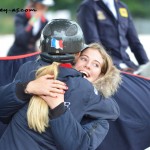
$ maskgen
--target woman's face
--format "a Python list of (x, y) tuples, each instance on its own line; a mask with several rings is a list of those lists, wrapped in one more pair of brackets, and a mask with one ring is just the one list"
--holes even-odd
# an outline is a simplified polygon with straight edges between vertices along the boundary
[(83, 73), (84, 74), (84, 78), (85, 78), (91, 82), (92, 82), (96, 81), (99, 77), (101, 73), (101, 68), (103, 64), (103, 60), (101, 55), (99, 51), (95, 49), (91, 48), (87, 48), (80, 56), (77, 60), (76, 64), (75, 65), (75, 69)]

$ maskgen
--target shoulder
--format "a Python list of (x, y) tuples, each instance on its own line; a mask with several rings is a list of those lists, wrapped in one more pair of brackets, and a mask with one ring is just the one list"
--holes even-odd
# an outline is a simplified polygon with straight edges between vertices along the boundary
[(119, 6), (123, 7), (128, 8), (127, 4), (126, 4), (123, 2), (119, 0), (116, 2)]
[(88, 4), (93, 2), (93, 0), (84, 0), (80, 3), (83, 4)]
[(21, 80), (21, 82), (25, 82), (30, 81), (30, 80), (35, 78), (35, 76), (36, 70), (37, 70), (39, 65), (38, 65), (36, 61), (29, 61), (25, 63), (19, 68), (19, 69), (17, 73), (16, 72), (15, 80)]
[(50, 64), (41, 60), (42, 59), (39, 59), (35, 60), (30, 60), (23, 64), (23, 66), (28, 66), (37, 67), (35, 66), (40, 67), (50, 65)]
[(93, 84), (86, 79), (82, 78), (80, 83), (83, 85), (83, 89), (84, 88), (88, 91), (88, 95), (91, 97), (96, 97), (94, 96), (98, 97), (96, 96), (101, 96), (101, 95), (98, 91), (93, 85)]
[(36, 61), (29, 61), (25, 63), (20, 67), (25, 67), (32, 66), (36, 64)]
[(37, 69), (39, 65), (37, 61), (29, 61), (25, 63), (20, 67), (18, 72), (21, 73), (28, 73), (32, 71), (37, 70)]
[(28, 19), (27, 20), (26, 16), (24, 12), (20, 12), (16, 14), (15, 17), (15, 23), (23, 23), (27, 21)]
[(86, 0), (82, 1), (83, 2), (79, 5), (82, 6), (93, 7), (94, 0)]
[(15, 16), (15, 18), (17, 18), (20, 19), (18, 18), (22, 19), (26, 17), (24, 12), (18, 12)]

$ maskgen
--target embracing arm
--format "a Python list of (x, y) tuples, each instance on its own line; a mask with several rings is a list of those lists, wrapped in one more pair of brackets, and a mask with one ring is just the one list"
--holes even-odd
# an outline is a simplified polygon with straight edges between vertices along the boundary
[[(25, 100), (26, 98), (29, 99), (27, 94), (24, 98), (24, 94), (24, 90), (23, 85), (19, 87), (20, 82), (22, 82), (22, 80), (20, 79), (22, 79), (20, 74), (21, 74), (23, 69), (20, 69), (23, 67), (20, 67), (19, 71), (17, 73), (15, 78), (13, 82), (7, 85), (0, 87), (1, 91), (0, 89), (0, 97), (1, 95), (0, 104), (0, 118), (3, 122), (4, 119), (7, 119), (9, 121), (14, 113), (16, 113), (26, 102)], [(19, 96), (19, 98), (17, 93), (18, 93), (20, 94), (18, 95), (23, 95), (23, 99), (20, 99), (20, 96)], [(21, 94), (22, 92), (23, 94)], [(24, 75), (25, 77), (25, 74)]]
[[(1, 96), (0, 103), (0, 120), (7, 119), (11, 119), (12, 115), (15, 113), (28, 102), (33, 94), (40, 95), (47, 95), (52, 97), (56, 97), (55, 96), (54, 92), (59, 93), (65, 92), (64, 91), (65, 88), (66, 90), (66, 86), (63, 82), (56, 80), (50, 80), (54, 77), (50, 75), (46, 75), (34, 80), (32, 79), (35, 77), (31, 77), (29, 76), (30, 72), (31, 71), (35, 69), (31, 69), (30, 66), (34, 66), (29, 64), (30, 65), (23, 65), (19, 70), (13, 82), (7, 85), (3, 86), (0, 87), (0, 98)], [(25, 93), (26, 90), (30, 93), (28, 94)]]
[[(11, 83), (7, 85), (3, 86), (0, 87), (0, 98), (1, 96), (0, 103), (0, 119), (11, 118), (11, 116), (15, 113), (31, 99), (32, 94), (41, 95), (47, 95), (53, 97), (55, 97), (55, 93), (64, 93), (64, 89), (66, 89), (66, 85), (62, 82), (57, 80), (51, 80), (51, 76), (49, 75), (45, 75), (35, 80), (31, 81), (28, 83), (22, 83), (19, 81), (18, 80)], [(28, 93), (27, 95), (25, 92), (26, 90)]]
[(50, 124), (52, 131), (51, 129), (54, 139), (55, 139), (57, 148), (63, 150), (74, 150), (81, 149), (90, 150), (94, 150), (98, 147), (105, 137), (106, 136), (109, 129), (109, 125), (107, 121), (102, 119), (93, 120), (93, 121), (86, 123), (82, 125), (74, 118), (70, 110), (68, 109), (67, 109), (64, 114), (54, 119), (50, 120)]
[(111, 98), (107, 99), (102, 99), (99, 106), (99, 111), (102, 115), (102, 117), (108, 120), (113, 121), (114, 121), (119, 117), (120, 113), (120, 109), (117, 103), (114, 98)]
[(43, 98), (48, 104), (51, 109), (50, 110), (50, 123), (51, 131), (56, 142), (57, 149), (66, 150), (71, 150), (69, 149), (75, 150), (80, 149), (93, 150), (97, 148), (103, 140), (107, 134), (109, 127), (109, 125), (104, 115), (94, 118), (92, 118), (84, 116), (80, 123), (79, 123), (73, 115), (69, 108), (66, 108), (63, 103), (64, 99), (63, 94), (61, 94), (61, 98), (59, 94), (57, 98), (43, 97)]
[(8, 119), (8, 117), (11, 117), (16, 111), (17, 110), (21, 108), (21, 105), (22, 107), (25, 101), (21, 101), (21, 100), (17, 98), (16, 93), (16, 84), (20, 81), (15, 81), (11, 83), (4, 86), (1, 86), (0, 89), (0, 98), (1, 96), (0, 103), (0, 120)]
[[(93, 118), (100, 118), (112, 121), (114, 121), (119, 117), (120, 113), (120, 109), (117, 103), (114, 98), (110, 97), (109, 98), (105, 98), (102, 96), (97, 94), (96, 95), (93, 91), (90, 97), (91, 100), (89, 102), (86, 109), (87, 110), (86, 114)], [(94, 90), (95, 91), (96, 91), (95, 87)], [(98, 93), (98, 92), (99, 91), (95, 92)]]

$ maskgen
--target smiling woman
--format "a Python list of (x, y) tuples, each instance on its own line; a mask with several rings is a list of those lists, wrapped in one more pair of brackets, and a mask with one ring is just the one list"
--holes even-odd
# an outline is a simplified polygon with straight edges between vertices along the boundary
[(80, 57), (78, 58), (76, 63), (74, 67), (77, 70), (83, 73), (84, 77), (85, 78), (94, 84), (95, 87), (101, 92), (104, 97), (108, 97), (115, 93), (118, 88), (118, 87), (121, 82), (120, 72), (113, 64), (111, 57), (108, 55), (103, 46), (97, 43), (93, 43), (88, 45), (88, 48), (84, 49), (81, 53)]
[(85, 75), (84, 77), (88, 79), (91, 82), (95, 81), (98, 78), (102, 71), (103, 59), (101, 55), (98, 50), (92, 48), (88, 48), (87, 50), (82, 53), (77, 62), (75, 66), (75, 68), (81, 72)]

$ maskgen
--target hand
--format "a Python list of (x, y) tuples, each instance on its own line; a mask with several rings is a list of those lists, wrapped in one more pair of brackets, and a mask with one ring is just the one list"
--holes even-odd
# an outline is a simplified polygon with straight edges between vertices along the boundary
[(54, 98), (50, 96), (40, 96), (49, 106), (52, 110), (53, 109), (63, 102), (64, 102), (64, 94), (55, 94), (58, 95)]
[(54, 76), (52, 75), (45, 75), (43, 76), (38, 78), (34, 80), (29, 82), (25, 90), (32, 94), (37, 95), (56, 97), (58, 93), (59, 94), (63, 94), (66, 92), (64, 91), (68, 89), (68, 88), (65, 83), (62, 82), (58, 80), (54, 80)]

